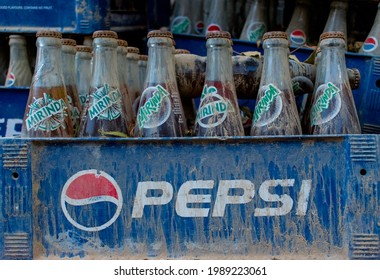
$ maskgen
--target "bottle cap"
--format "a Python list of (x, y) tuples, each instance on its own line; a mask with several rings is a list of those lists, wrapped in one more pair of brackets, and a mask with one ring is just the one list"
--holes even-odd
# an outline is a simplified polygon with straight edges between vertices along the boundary
[(127, 49), (128, 53), (134, 53), (138, 54), (140, 52), (138, 48), (134, 47), (128, 47)]
[(92, 47), (83, 45), (79, 45), (75, 48), (77, 48), (77, 52), (86, 52), (91, 53), (92, 51)]
[(356, 68), (352, 68), (352, 72), (354, 77), (354, 80), (352, 84), (351, 85), (351, 89), (358, 89), (360, 84), (361, 78), (360, 71)]
[(92, 38), (112, 38), (117, 39), (118, 37), (117, 33), (113, 31), (107, 30), (99, 30), (94, 32)]
[(148, 60), (148, 56), (146, 55), (139, 55), (139, 60), (146, 61)]
[(272, 32), (267, 32), (263, 34), (262, 40), (265, 41), (266, 39), (270, 39), (277, 38), (284, 39), (288, 40), (288, 37), (286, 32), (280, 31), (270, 31)]
[(231, 36), (229, 32), (225, 31), (210, 31), (212, 32), (207, 32), (206, 36), (206, 40), (210, 39), (211, 38), (223, 38), (231, 40)]
[(325, 40), (323, 39), (336, 38), (340, 38), (344, 40), (345, 40), (344, 33), (339, 31), (328, 31), (330, 32), (325, 32), (320, 35), (320, 41)]
[(11, 35), (10, 34), (9, 39), (25, 39), (25, 36), (21, 35)]
[(72, 46), (76, 46), (76, 41), (73, 39), (64, 38), (62, 39), (61, 40), (62, 45)]
[(39, 37), (51, 37), (61, 39), (62, 37), (62, 33), (57, 31), (43, 30), (42, 31), (38, 31), (36, 34), (37, 39)]
[(185, 49), (175, 49), (175, 52), (173, 53), (178, 54), (190, 54), (190, 51), (189, 51)]
[(172, 39), (173, 39), (173, 35), (172, 32), (168, 31), (160, 30), (152, 30), (154, 31), (150, 31), (147, 35), (147, 38), (158, 37), (166, 37)]
[(117, 38), (118, 46), (128, 47), (128, 42), (126, 40), (118, 39)]

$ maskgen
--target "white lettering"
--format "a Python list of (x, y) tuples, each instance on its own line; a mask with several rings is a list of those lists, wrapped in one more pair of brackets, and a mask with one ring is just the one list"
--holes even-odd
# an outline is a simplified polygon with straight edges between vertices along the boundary
[[(21, 134), (21, 127), (23, 120), (21, 119), (17, 119), (18, 118), (14, 119), (8, 119), (7, 121), (7, 125), (5, 137), (11, 137), (16, 136)], [(20, 129), (16, 129), (16, 126), (19, 125)]]
[[(245, 180), (221, 180), (219, 184), (218, 191), (214, 207), (212, 214), (213, 217), (223, 217), (225, 210), (227, 204), (244, 204), (250, 202), (254, 196), (255, 190), (254, 185), (251, 181)], [(229, 195), (229, 190), (233, 189), (240, 189), (244, 192), (240, 195)]]
[[(143, 214), (144, 207), (148, 205), (164, 205), (170, 202), (173, 196), (173, 188), (171, 184), (167, 182), (162, 181), (156, 182), (150, 181), (145, 182), (139, 182), (137, 188), (136, 195), (133, 208), (132, 218), (142, 218)], [(148, 191), (161, 190), (162, 194), (159, 196), (148, 196)]]
[(214, 180), (200, 180), (198, 181), (188, 181), (183, 184), (180, 188), (178, 192), (176, 204), (176, 211), (179, 216), (184, 217), (208, 217), (210, 208), (203, 207), (193, 208), (188, 207), (188, 204), (192, 204), (196, 203), (198, 204), (207, 203), (211, 203), (211, 194), (191, 194), (192, 190), (203, 189), (212, 189), (214, 185)]
[(300, 215), (304, 216), (306, 213), (308, 205), (310, 195), (311, 185), (311, 180), (303, 180), (302, 182), (301, 189), (299, 195), (296, 213), (296, 215)]
[(280, 216), (288, 214), (291, 210), (293, 206), (293, 199), (289, 195), (285, 194), (281, 195), (276, 194), (272, 194), (268, 191), (270, 187), (275, 187), (279, 185), (282, 187), (293, 187), (295, 179), (287, 179), (285, 180), (270, 180), (264, 181), (260, 187), (259, 191), (259, 195), (264, 201), (269, 202), (281, 202), (282, 206), (274, 208), (270, 207), (260, 208), (255, 209), (254, 216)]

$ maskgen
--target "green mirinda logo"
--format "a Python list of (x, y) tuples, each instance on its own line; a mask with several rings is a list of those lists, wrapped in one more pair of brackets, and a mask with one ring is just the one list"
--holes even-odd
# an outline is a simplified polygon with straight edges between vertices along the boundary
[(32, 129), (36, 130), (49, 131), (53, 131), (61, 127), (65, 128), (65, 119), (68, 115), (67, 110), (68, 109), (63, 99), (58, 100), (51, 98), (48, 93), (43, 93), (43, 97), (34, 100), (34, 101), (29, 107), (30, 109), (27, 117), (25, 122), (28, 131)]
[[(322, 85), (317, 89), (317, 93), (322, 87), (322, 93), (313, 105), (311, 115), (311, 121), (312, 125), (316, 125), (324, 123), (332, 119), (339, 113), (341, 105), (340, 97), (339, 95), (340, 89), (330, 82)], [(321, 116), (328, 108), (331, 112), (326, 115), (328, 116)], [(338, 96), (336, 104), (332, 105), (332, 100)]]
[(97, 90), (92, 94), (93, 100), (92, 104), (89, 108), (89, 116), (92, 121), (96, 117), (100, 120), (115, 120), (121, 116), (122, 106), (122, 96), (118, 88), (111, 88), (107, 83), (103, 85), (105, 86), (95, 89)]
[(262, 37), (266, 30), (266, 28), (265, 24), (260, 22), (255, 22), (257, 23), (252, 23), (249, 27), (247, 33), (249, 41), (255, 42), (262, 38)]
[(265, 113), (269, 110), (271, 106), (274, 102), (277, 97), (281, 94), (281, 92), (277, 87), (272, 84), (269, 84), (266, 89), (263, 96), (258, 102), (255, 107), (254, 115), (254, 119), (253, 120), (255, 125), (258, 122), (264, 114)]
[(186, 33), (190, 33), (191, 31), (191, 23), (189, 18), (185, 16), (179, 16), (175, 18), (174, 18), (171, 25), (171, 31), (174, 33), (179, 34)]

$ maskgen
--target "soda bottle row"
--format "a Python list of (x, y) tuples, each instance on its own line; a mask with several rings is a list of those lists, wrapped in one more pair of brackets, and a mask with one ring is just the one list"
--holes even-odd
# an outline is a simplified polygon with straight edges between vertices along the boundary
[[(363, 21), (363, 17), (356, 13), (357, 9), (352, 2), (346, 0), (322, 2), (311, 0), (301, 0), (289, 1), (279, 0), (275, 1), (253, 0), (244, 1), (240, 0), (231, 1), (227, 0), (175, 0), (171, 21), (170, 30), (176, 34), (188, 34), (203, 35), (210, 31), (219, 31), (223, 30), (232, 33), (234, 37), (242, 40), (260, 43), (265, 32), (270, 31), (281, 30), (286, 32), (292, 47), (311, 45), (317, 45), (319, 34), (330, 31), (338, 31), (343, 32), (347, 47), (351, 51), (375, 55), (379, 55), (378, 41), (380, 40), (380, 15), (378, 10), (372, 24), (372, 29), (363, 38), (363, 31), (358, 32), (355, 25), (355, 21)], [(294, 4), (294, 8), (286, 10), (291, 16), (288, 23), (284, 23), (285, 6), (291, 6), (290, 2)], [(355, 41), (363, 42), (361, 49), (355, 49)], [(326, 8), (330, 8), (328, 13), (321, 13)], [(316, 11), (319, 11), (316, 24)], [(348, 34), (348, 24), (351, 30)]]

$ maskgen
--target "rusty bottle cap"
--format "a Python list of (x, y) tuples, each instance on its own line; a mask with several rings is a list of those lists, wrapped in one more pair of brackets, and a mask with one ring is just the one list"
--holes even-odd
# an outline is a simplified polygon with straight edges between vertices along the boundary
[(139, 60), (143, 61), (147, 61), (148, 60), (148, 56), (146, 55), (139, 55)]
[(276, 38), (280, 39), (284, 39), (288, 40), (288, 37), (286, 32), (280, 31), (272, 31), (264, 33), (262, 40), (265, 41), (267, 39), (272, 39)]
[(127, 49), (128, 53), (134, 53), (138, 54), (140, 51), (138, 48), (134, 47), (128, 47)]
[(117, 33), (113, 31), (109, 30), (99, 30), (94, 32), (92, 38), (112, 38), (117, 39), (118, 37)]
[(71, 46), (76, 46), (76, 41), (73, 39), (64, 38), (62, 39), (61, 40), (62, 45)]
[(128, 42), (126, 40), (118, 39), (117, 38), (118, 46), (128, 47)]
[(77, 48), (77, 52), (86, 52), (91, 53), (92, 51), (92, 47), (83, 45), (79, 45), (75, 48)]
[(160, 30), (152, 30), (154, 31), (150, 31), (147, 35), (147, 38), (158, 37), (164, 37), (168, 38), (173, 39), (173, 35), (172, 32), (168, 31)]
[(39, 37), (49, 37), (61, 39), (62, 37), (62, 33), (57, 31), (45, 30), (41, 30), (43, 31), (38, 31), (36, 34), (37, 39)]
[(212, 32), (207, 32), (206, 36), (206, 40), (213, 38), (223, 38), (231, 40), (231, 36), (229, 32), (225, 31), (210, 31)]
[(321, 41), (325, 39), (339, 38), (345, 40), (345, 37), (343, 32), (337, 31), (328, 31), (330, 32), (325, 32), (320, 35), (320, 41)]

